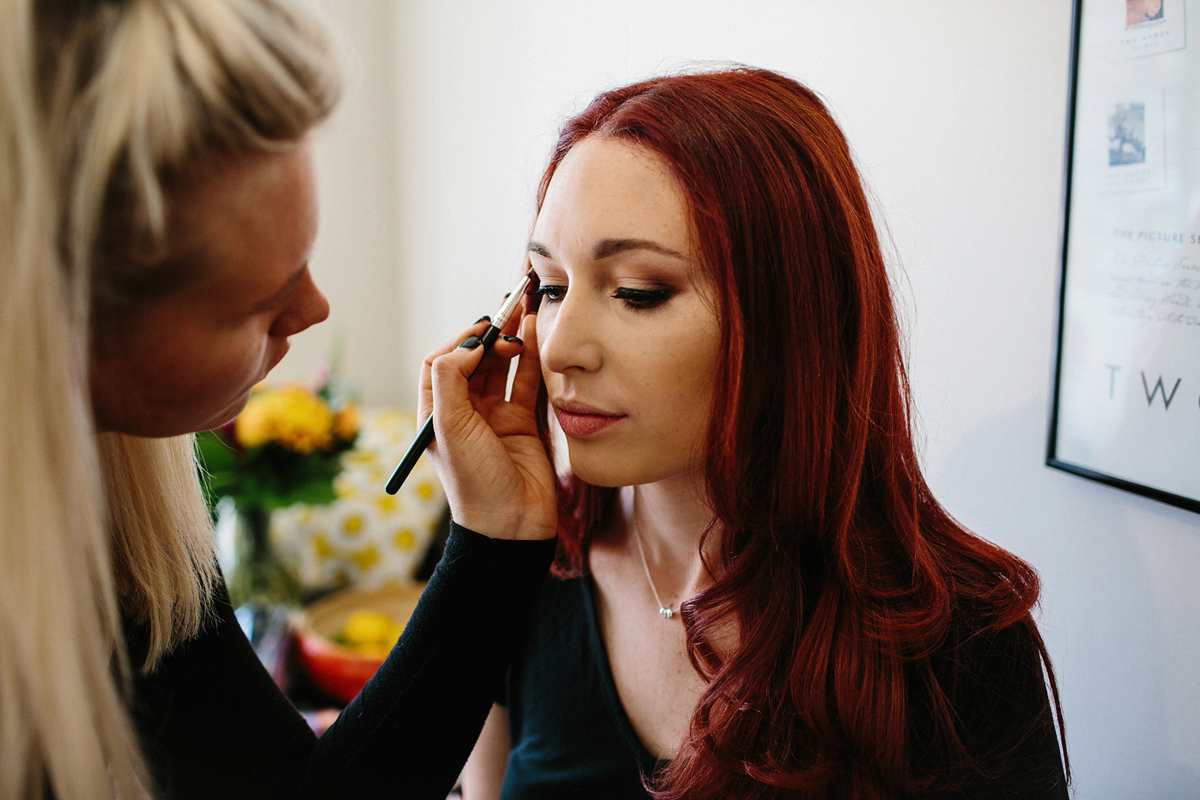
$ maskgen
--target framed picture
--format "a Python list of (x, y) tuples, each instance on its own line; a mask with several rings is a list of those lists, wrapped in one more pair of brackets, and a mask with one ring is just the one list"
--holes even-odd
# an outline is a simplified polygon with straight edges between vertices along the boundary
[(1076, 0), (1064, 198), (1058, 346), (1047, 456), (1050, 466), (1200, 512), (1200, 50), (1200, 0)]

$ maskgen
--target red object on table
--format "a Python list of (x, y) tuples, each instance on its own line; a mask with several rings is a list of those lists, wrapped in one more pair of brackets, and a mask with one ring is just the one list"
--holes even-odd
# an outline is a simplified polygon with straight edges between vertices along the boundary
[(384, 659), (365, 656), (355, 653), (320, 636), (308, 636), (297, 634), (297, 643), (300, 659), (314, 684), (319, 688), (343, 703), (349, 703), (378, 669)]
[(332, 641), (332, 637), (344, 629), (346, 621), (354, 611), (369, 610), (385, 613), (400, 623), (406, 623), (417, 603), (424, 585), (373, 590), (350, 589), (337, 592), (309, 606), (295, 621), (295, 640), (299, 658), (314, 685), (342, 703), (349, 703), (383, 663), (384, 657), (366, 655)]

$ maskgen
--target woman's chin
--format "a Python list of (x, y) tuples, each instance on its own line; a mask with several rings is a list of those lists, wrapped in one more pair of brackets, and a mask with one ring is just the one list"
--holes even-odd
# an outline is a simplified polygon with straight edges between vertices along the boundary
[(586, 483), (600, 487), (619, 488), (625, 486), (654, 482), (655, 478), (645, 470), (639, 470), (630, 465), (611, 458), (582, 457), (575, 453), (571, 453), (570, 464), (573, 475)]
[(571, 473), (577, 478), (588, 484), (603, 487), (619, 487), (629, 485), (622, 481), (624, 471), (613, 468), (612, 464), (597, 463), (596, 459), (580, 458), (571, 452), (570, 463)]
[(704, 462), (700, 459), (692, 459), (679, 463), (674, 458), (663, 459), (660, 454), (644, 452), (625, 453), (625, 458), (614, 456), (612, 448), (606, 453), (584, 447), (569, 447), (568, 452), (571, 471), (576, 478), (594, 486), (615, 488), (656, 484), (666, 481), (683, 480), (702, 483), (704, 479)]
[(213, 415), (209, 421), (204, 423), (205, 427), (198, 428), (196, 432), (207, 430), (214, 430), (222, 427), (232, 422), (242, 410), (248, 401), (251, 390), (247, 390), (220, 413)]

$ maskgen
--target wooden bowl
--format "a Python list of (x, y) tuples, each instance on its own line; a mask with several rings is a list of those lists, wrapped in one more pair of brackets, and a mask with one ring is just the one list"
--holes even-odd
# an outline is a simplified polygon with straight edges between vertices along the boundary
[(336, 643), (332, 638), (344, 629), (348, 618), (356, 611), (367, 610), (385, 613), (399, 624), (407, 624), (425, 586), (420, 584), (409, 587), (394, 587), (375, 590), (353, 589), (342, 590), (316, 601), (301, 612), (295, 620), (295, 634), (300, 660), (315, 685), (343, 703), (347, 703), (354, 698), (383, 662), (384, 658), (362, 654), (351, 648)]

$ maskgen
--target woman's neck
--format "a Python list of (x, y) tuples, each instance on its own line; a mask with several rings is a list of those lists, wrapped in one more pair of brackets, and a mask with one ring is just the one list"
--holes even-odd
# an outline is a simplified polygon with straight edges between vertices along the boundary
[[(712, 512), (706, 500), (702, 480), (693, 474), (644, 485), (624, 487), (620, 494), (622, 538), (631, 557), (640, 560), (638, 549), (639, 538), (649, 570), (654, 577), (654, 582), (665, 603), (677, 608), (680, 601), (691, 597), (712, 583), (712, 576), (705, 570), (700, 555), (701, 541), (712, 520)], [(706, 542), (706, 549), (710, 550), (718, 543), (714, 534)]]

